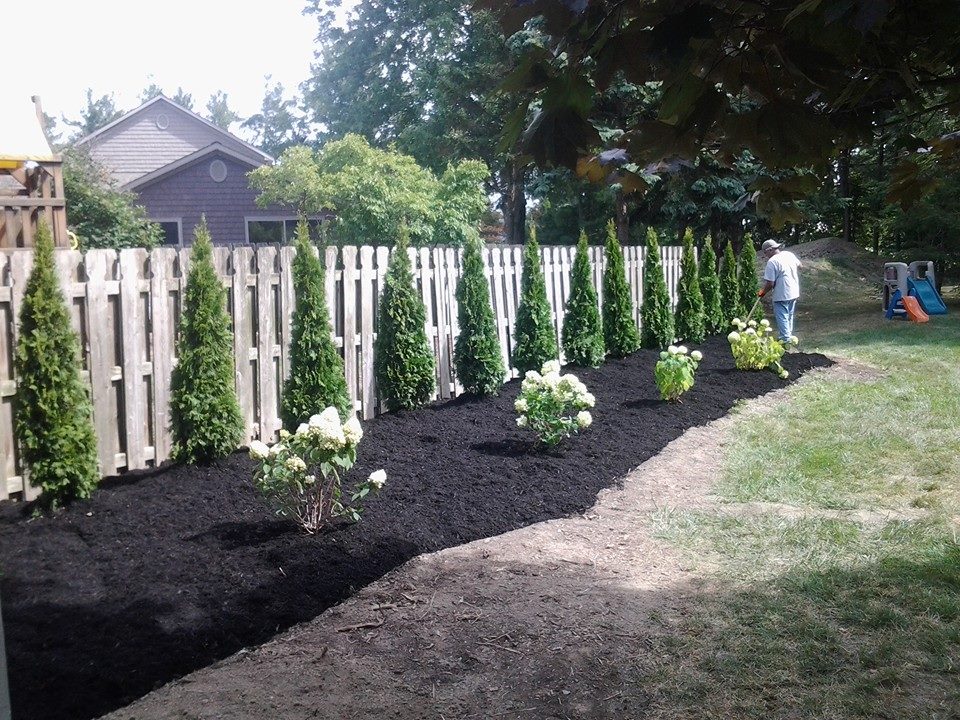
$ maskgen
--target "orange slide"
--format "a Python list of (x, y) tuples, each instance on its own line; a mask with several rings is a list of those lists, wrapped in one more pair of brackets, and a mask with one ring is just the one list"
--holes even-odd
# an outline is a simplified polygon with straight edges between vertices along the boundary
[(915, 297), (912, 296), (902, 297), (902, 303), (907, 315), (912, 322), (925, 323), (929, 321), (929, 317), (924, 311)]

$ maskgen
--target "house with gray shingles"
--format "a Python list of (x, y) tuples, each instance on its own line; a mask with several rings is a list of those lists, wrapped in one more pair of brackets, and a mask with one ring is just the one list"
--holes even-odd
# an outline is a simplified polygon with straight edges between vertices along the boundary
[(110, 173), (120, 188), (135, 193), (151, 218), (162, 226), (166, 243), (172, 245), (191, 244), (195, 227), (204, 214), (213, 240), (216, 244), (281, 243), (292, 237), (297, 218), (290, 209), (277, 207), (259, 208), (254, 201), (258, 193), (249, 187), (246, 174), (257, 167), (274, 162), (272, 157), (164, 96), (157, 96), (77, 142), (105, 170)]

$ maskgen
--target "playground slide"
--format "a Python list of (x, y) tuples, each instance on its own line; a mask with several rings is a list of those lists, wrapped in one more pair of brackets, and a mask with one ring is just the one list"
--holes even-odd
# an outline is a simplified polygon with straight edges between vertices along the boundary
[(926, 314), (931, 315), (937, 315), (946, 314), (947, 310), (945, 304), (937, 291), (928, 278), (908, 278), (908, 287), (910, 295), (915, 295)]
[(903, 297), (902, 300), (903, 306), (909, 319), (914, 322), (925, 323), (929, 321), (929, 317), (920, 306), (920, 304), (914, 296)]

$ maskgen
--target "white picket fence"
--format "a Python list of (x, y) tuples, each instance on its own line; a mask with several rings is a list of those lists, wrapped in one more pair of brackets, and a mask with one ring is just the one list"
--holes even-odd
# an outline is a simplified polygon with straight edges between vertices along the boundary
[[(176, 361), (175, 337), (190, 250), (163, 248), (154, 250), (56, 251), (56, 259), (62, 286), (83, 350), (82, 363), (91, 388), (101, 471), (104, 476), (157, 465), (170, 457), (169, 406), (171, 371)], [(226, 289), (233, 324), (237, 390), (246, 426), (245, 440), (273, 440), (280, 427), (278, 411), (280, 388), (289, 371), (289, 346), (294, 292), (291, 277), (293, 247), (216, 247), (215, 262)], [(328, 248), (326, 290), (336, 344), (342, 349), (347, 383), (360, 417), (369, 419), (382, 410), (373, 373), (373, 352), (378, 298), (390, 253), (387, 247)], [(33, 263), (33, 250), (0, 250), (0, 499), (34, 497), (37, 491), (25, 481), (12, 431), (16, 390), (13, 361), (22, 296)], [(436, 357), (437, 385), (434, 397), (449, 398), (462, 391), (453, 374), (452, 354), (458, 326), (455, 290), (460, 271), (461, 253), (453, 247), (410, 249), (415, 277), (426, 307), (426, 329)], [(505, 362), (510, 366), (512, 335), (520, 289), (521, 246), (488, 246), (485, 255), (491, 297)], [(569, 286), (574, 247), (545, 245), (540, 251), (558, 339)], [(637, 323), (642, 292), (643, 246), (626, 246), (624, 252)], [(661, 249), (666, 282), (674, 302), (682, 248), (669, 246)], [(591, 248), (592, 277), (599, 292), (604, 264), (603, 248)]]

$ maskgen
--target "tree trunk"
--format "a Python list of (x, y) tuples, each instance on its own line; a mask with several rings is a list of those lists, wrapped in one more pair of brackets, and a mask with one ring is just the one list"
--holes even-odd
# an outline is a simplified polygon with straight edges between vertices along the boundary
[(842, 239), (846, 241), (853, 241), (852, 217), (850, 203), (850, 159), (849, 150), (845, 149), (841, 151), (838, 166), (839, 194), (845, 201), (843, 210), (842, 233)]
[(505, 189), (501, 202), (504, 219), (504, 230), (506, 244), (524, 244), (526, 237), (526, 203), (525, 190), (526, 168), (513, 161), (509, 161), (503, 171)]
[(629, 241), (629, 217), (627, 207), (627, 201), (622, 189), (617, 189), (615, 197), (615, 224), (618, 242), (621, 246), (626, 245)]
[[(880, 228), (879, 215), (884, 211), (881, 203), (881, 207), (877, 209), (877, 213), (878, 217), (874, 219), (873, 232), (873, 253), (879, 256), (880, 232)], [(882, 133), (878, 138), (878, 160), (877, 165), (878, 172), (877, 177), (884, 177), (884, 157), (885, 145)]]

